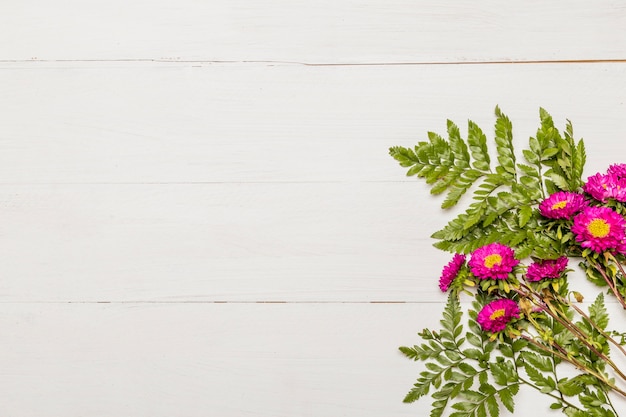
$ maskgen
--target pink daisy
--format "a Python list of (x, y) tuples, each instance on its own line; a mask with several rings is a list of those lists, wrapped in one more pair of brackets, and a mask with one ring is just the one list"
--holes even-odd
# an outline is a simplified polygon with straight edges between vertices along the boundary
[(468, 264), (472, 273), (477, 277), (481, 279), (506, 279), (508, 275), (519, 262), (514, 256), (514, 251), (508, 246), (498, 243), (492, 243), (476, 249), (471, 255), (471, 258)]
[(571, 192), (560, 191), (553, 194), (540, 203), (539, 208), (540, 213), (545, 217), (556, 219), (570, 219), (585, 206), (585, 200), (583, 195)]
[(509, 322), (514, 318), (520, 318), (520, 309), (515, 301), (508, 299), (500, 299), (491, 302), (484, 306), (479, 313), (476, 320), (483, 330), (495, 333), (504, 330)]
[(583, 248), (589, 248), (596, 252), (603, 252), (609, 250), (614, 250), (621, 253), (626, 253), (626, 222), (622, 216), (608, 207), (585, 207), (582, 212), (575, 216), (572, 228), (572, 231)]
[(466, 256), (461, 254), (455, 254), (450, 262), (443, 268), (441, 276), (439, 282), (439, 286), (442, 292), (446, 292), (449, 288), (451, 284), (457, 276), (466, 259)]
[(541, 260), (541, 261), (532, 263), (527, 269), (526, 276), (527, 281), (534, 282), (539, 281), (545, 278), (555, 279), (560, 277), (567, 267), (568, 261), (568, 257), (560, 257), (557, 259), (553, 259)]

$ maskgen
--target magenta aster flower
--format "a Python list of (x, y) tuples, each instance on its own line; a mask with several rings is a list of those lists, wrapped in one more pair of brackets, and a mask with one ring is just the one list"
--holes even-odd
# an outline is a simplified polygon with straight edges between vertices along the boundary
[(622, 253), (626, 253), (626, 222), (622, 216), (608, 207), (585, 207), (583, 211), (574, 217), (572, 231), (583, 248), (589, 248), (596, 252), (603, 252), (609, 250), (614, 250)]
[(595, 175), (588, 177), (587, 182), (583, 186), (583, 190), (593, 197), (595, 199), (602, 202), (606, 202), (611, 196), (611, 190), (612, 186), (610, 182), (611, 178), (610, 176), (599, 173), (596, 173)]
[(449, 288), (451, 284), (457, 276), (466, 259), (466, 256), (461, 254), (455, 254), (451, 261), (443, 268), (441, 276), (439, 282), (439, 286), (442, 292), (446, 292)]
[(540, 213), (545, 217), (556, 219), (570, 219), (585, 206), (585, 200), (583, 195), (577, 193), (561, 191), (553, 194), (540, 203), (539, 208)]
[(471, 255), (471, 258), (468, 264), (472, 273), (477, 277), (481, 279), (506, 279), (508, 275), (519, 262), (514, 256), (514, 251), (508, 246), (498, 243), (492, 243), (476, 249)]
[(626, 202), (626, 174), (625, 176), (626, 166), (622, 165), (611, 165), (607, 174), (602, 174), (598, 173), (593, 176), (589, 177), (587, 181), (583, 186), (584, 191), (591, 195), (595, 199), (602, 202), (606, 202), (610, 198), (614, 199), (620, 202)]
[(622, 163), (618, 164), (616, 164), (610, 165), (607, 171), (607, 174), (621, 179), (622, 178), (626, 178), (626, 164)]
[(568, 263), (568, 257), (560, 257), (557, 259), (553, 259), (541, 260), (541, 261), (532, 263), (528, 268), (526, 274), (526, 279), (531, 282), (535, 282), (547, 278), (554, 279), (559, 278), (566, 268)]
[(484, 306), (479, 313), (476, 320), (483, 330), (495, 333), (504, 330), (509, 322), (514, 318), (520, 318), (520, 309), (515, 301), (508, 299), (500, 299), (491, 302)]

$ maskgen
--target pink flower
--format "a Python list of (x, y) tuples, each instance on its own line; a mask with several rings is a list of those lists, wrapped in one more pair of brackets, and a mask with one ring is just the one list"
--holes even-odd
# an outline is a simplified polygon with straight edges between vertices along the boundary
[(616, 164), (610, 165), (607, 171), (607, 174), (610, 175), (614, 176), (620, 179), (622, 178), (626, 178), (626, 164), (620, 163), (622, 164)]
[(506, 279), (508, 275), (519, 262), (514, 256), (514, 251), (508, 246), (498, 243), (492, 243), (476, 249), (471, 255), (471, 258), (468, 264), (472, 273), (477, 277), (481, 279)]
[(495, 333), (504, 330), (509, 322), (514, 318), (520, 318), (520, 309), (515, 301), (508, 299), (500, 299), (491, 302), (484, 306), (479, 313), (476, 320), (483, 330)]
[(621, 202), (626, 202), (626, 176), (624, 176), (624, 172), (626, 169), (623, 165), (611, 165), (607, 174), (602, 174), (598, 173), (588, 178), (587, 182), (583, 186), (583, 190), (593, 197), (595, 199), (599, 201), (604, 202), (611, 198)]
[(582, 212), (575, 216), (572, 228), (572, 231), (583, 248), (589, 248), (596, 252), (603, 252), (609, 250), (614, 250), (621, 253), (626, 253), (626, 222), (622, 216), (608, 207), (586, 207)]
[(611, 196), (611, 192), (610, 190), (612, 187), (610, 183), (610, 177), (606, 175), (600, 173), (596, 173), (595, 175), (588, 177), (587, 182), (583, 186), (583, 190), (593, 197), (595, 199), (602, 202), (606, 202)]
[(534, 282), (539, 281), (545, 278), (555, 279), (560, 277), (567, 267), (568, 261), (568, 257), (560, 257), (557, 259), (550, 259), (532, 263), (528, 268), (526, 274), (527, 281)]
[(577, 193), (560, 191), (562, 192), (556, 192), (540, 203), (539, 208), (540, 213), (545, 217), (556, 219), (570, 219), (585, 206), (585, 200), (583, 195)]
[(449, 288), (451, 284), (457, 276), (466, 259), (466, 256), (461, 254), (455, 254), (450, 262), (443, 268), (441, 276), (439, 282), (439, 286), (442, 292), (446, 292)]

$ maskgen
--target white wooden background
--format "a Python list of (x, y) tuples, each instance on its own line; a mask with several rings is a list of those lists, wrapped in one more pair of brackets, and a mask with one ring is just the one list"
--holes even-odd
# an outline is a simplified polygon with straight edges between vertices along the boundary
[[(416, 331), (437, 324), (444, 299), (435, 284), (447, 255), (432, 248), (428, 235), (448, 221), (422, 183), (409, 178), (387, 154), (389, 145), (411, 146), (432, 130), (444, 132), (446, 117), (464, 126), (468, 117), (482, 126), (491, 138), (495, 104), (512, 118), (519, 145), (535, 132), (540, 105), (551, 112), (559, 126), (572, 119), (577, 136), (586, 138), (589, 174), (626, 159), (626, 4), (619, 1), (547, 1), (272, 0), (4, 0), (0, 8), (0, 415), (20, 417), (147, 416), (426, 416), (430, 400), (411, 405), (400, 403), (421, 368), (401, 356), (396, 347), (417, 342)], [(518, 409), (539, 411), (546, 401), (533, 393), (522, 393)]]

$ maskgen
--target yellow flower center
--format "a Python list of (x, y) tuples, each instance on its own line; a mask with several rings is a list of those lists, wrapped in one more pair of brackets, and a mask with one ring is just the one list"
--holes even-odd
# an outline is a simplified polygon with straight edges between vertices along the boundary
[(504, 316), (505, 314), (505, 309), (497, 309), (499, 310), (495, 310), (489, 317), (490, 321), (491, 319), (492, 321)]
[(487, 256), (486, 256), (484, 260), (484, 266), (491, 269), (494, 265), (498, 264), (498, 265), (502, 262), (502, 257), (498, 254), (492, 254)]
[(561, 209), (567, 206), (567, 201), (562, 201), (555, 203), (551, 208), (554, 210)]
[(597, 218), (593, 220), (588, 224), (587, 229), (592, 236), (596, 238), (601, 238), (605, 237), (609, 234), (610, 230), (610, 226), (605, 220)]

